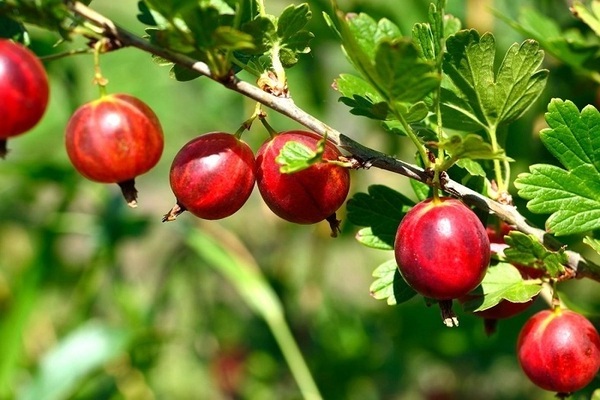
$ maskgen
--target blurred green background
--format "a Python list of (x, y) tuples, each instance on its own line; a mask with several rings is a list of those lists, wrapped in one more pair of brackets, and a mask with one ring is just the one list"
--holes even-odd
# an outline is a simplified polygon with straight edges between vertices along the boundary
[[(536, 389), (519, 370), (514, 351), (518, 331), (528, 316), (545, 306), (541, 299), (525, 314), (500, 323), (497, 334), (487, 338), (481, 320), (459, 312), (460, 328), (448, 329), (442, 325), (437, 308), (427, 308), (421, 298), (393, 308), (368, 296), (372, 270), (393, 254), (361, 247), (352, 237), (358, 228), (345, 221), (341, 237), (330, 239), (327, 223), (301, 227), (279, 220), (263, 204), (256, 190), (242, 210), (223, 221), (201, 221), (185, 213), (175, 222), (162, 224), (161, 218), (175, 202), (167, 181), (171, 160), (182, 145), (199, 134), (216, 130), (233, 132), (252, 114), (254, 103), (204, 78), (182, 84), (168, 78), (168, 73), (136, 49), (124, 49), (101, 57), (102, 72), (109, 80), (108, 91), (131, 93), (150, 105), (162, 121), (167, 143), (159, 165), (138, 179), (139, 208), (128, 210), (116, 185), (104, 185), (84, 180), (69, 164), (63, 144), (65, 123), (78, 106), (97, 97), (91, 56), (76, 56), (45, 63), (51, 80), (51, 101), (44, 119), (33, 131), (9, 141), (10, 155), (0, 165), (0, 399), (298, 399), (303, 398), (277, 341), (286, 340), (287, 325), (325, 399), (428, 399), (552, 399), (554, 394)], [(337, 74), (352, 71), (320, 13), (331, 10), (326, 0), (311, 1), (313, 16), (310, 28), (316, 35), (310, 52), (289, 73), (289, 85), (296, 104), (365, 145), (412, 160), (410, 143), (385, 134), (376, 123), (350, 115), (330, 85)], [(536, 138), (550, 97), (571, 99), (580, 107), (594, 102), (598, 85), (548, 56), (545, 67), (552, 71), (544, 95), (523, 118), (509, 127), (508, 155), (516, 159), (512, 178), (535, 162), (553, 162)], [(582, 28), (568, 12), (566, 1), (448, 1), (448, 11), (462, 19), (464, 26), (495, 32), (501, 56), (512, 43), (526, 39), (489, 13), (490, 6), (514, 18), (521, 7), (533, 6), (565, 27)], [(342, 9), (392, 19), (408, 35), (413, 23), (425, 21), (429, 1), (356, 0), (339, 2)], [(136, 21), (137, 1), (95, 0), (91, 6), (141, 36), (144, 27)], [(365, 192), (370, 184), (385, 184), (410, 196), (408, 179), (373, 169), (353, 172), (352, 193)], [(568, 299), (576, 309), (589, 311), (593, 321), (600, 304), (596, 283), (580, 281), (563, 285)], [(84, 45), (77, 42), (54, 47), (57, 37), (32, 29), (32, 48), (41, 56)], [(268, 136), (264, 129), (257, 123), (244, 137), (255, 151)], [(297, 124), (268, 111), (270, 123), (277, 131), (298, 128)], [(268, 11), (277, 15), (289, 2), (268, 0)], [(587, 398), (600, 381), (596, 381), (572, 398)], [(540, 216), (530, 216), (535, 222), (544, 223)]]

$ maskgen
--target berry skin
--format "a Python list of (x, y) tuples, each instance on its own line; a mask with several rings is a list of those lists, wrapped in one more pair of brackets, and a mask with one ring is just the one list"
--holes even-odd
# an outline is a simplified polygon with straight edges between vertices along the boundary
[(541, 311), (530, 318), (523, 327), (519, 335), (517, 345), (517, 353), (519, 362), (523, 370), (530, 380), (538, 386), (546, 390), (566, 394), (582, 389), (591, 382), (600, 369), (600, 337), (594, 326), (583, 316), (572, 311), (556, 309)]
[(192, 140), (183, 146), (174, 158), (170, 172), (170, 184), (178, 203), (169, 213), (164, 216), (163, 221), (172, 221), (182, 212), (187, 210), (199, 218), (213, 220), (225, 218), (235, 213), (243, 206), (250, 196), (255, 183), (255, 160), (253, 152), (247, 144), (231, 134), (222, 132), (212, 132), (200, 136)]
[(484, 227), (474, 213), (459, 200), (448, 198), (441, 198), (437, 200), (429, 199), (415, 205), (404, 217), (397, 231), (394, 248), (396, 261), (403, 277), (412, 288), (423, 296), (438, 300), (450, 300), (462, 297), (479, 285), (483, 278), (490, 260), (490, 243)]
[(5, 39), (0, 39), (0, 92), (2, 96), (0, 103), (0, 157), (4, 157), (6, 153), (6, 139), (26, 132), (35, 126), (41, 119), (47, 107), (49, 96), (49, 88), (48, 79), (43, 65), (33, 52), (22, 45)]
[(154, 167), (161, 157), (164, 145), (163, 131), (158, 118), (150, 108), (140, 100), (127, 94), (110, 94), (85, 104), (75, 111), (67, 124), (65, 141), (67, 153), (74, 167), (84, 176), (93, 181), (104, 183), (118, 183), (121, 187), (124, 195), (130, 206), (136, 206), (136, 192), (134, 186), (134, 179)]
[[(295, 173), (287, 174), (280, 172), (280, 165), (275, 161), (285, 143), (292, 141), (300, 143), (315, 151), (318, 143), (322, 138), (315, 133), (303, 131), (286, 131), (278, 134), (263, 144), (257, 153), (257, 185), (264, 201), (271, 210), (281, 218), (290, 222), (301, 224), (313, 224), (326, 219), (332, 223), (335, 219), (335, 213), (344, 203), (348, 194), (350, 185), (350, 177), (348, 169), (331, 163), (323, 162), (312, 165), (308, 168)], [(322, 160), (338, 160), (342, 153), (330, 142), (326, 142)]]

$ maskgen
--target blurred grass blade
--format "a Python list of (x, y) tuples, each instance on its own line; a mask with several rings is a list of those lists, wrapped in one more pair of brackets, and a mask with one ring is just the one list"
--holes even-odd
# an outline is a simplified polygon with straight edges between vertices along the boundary
[(30, 384), (17, 399), (22, 400), (55, 400), (68, 398), (76, 388), (80, 386), (89, 374), (100, 368), (108, 362), (126, 351), (131, 335), (125, 330), (113, 328), (97, 323), (89, 323), (82, 326), (59, 342), (42, 360), (39, 369)]
[(246, 304), (265, 319), (277, 342), (305, 399), (316, 400), (321, 398), (317, 387), (286, 321), (284, 317), (282, 305), (277, 296), (251, 257), (234, 250), (242, 246), (233, 235), (220, 234), (218, 240), (199, 230), (195, 229), (187, 232), (186, 236), (188, 244), (197, 255), (222, 274), (233, 285), (243, 298)]

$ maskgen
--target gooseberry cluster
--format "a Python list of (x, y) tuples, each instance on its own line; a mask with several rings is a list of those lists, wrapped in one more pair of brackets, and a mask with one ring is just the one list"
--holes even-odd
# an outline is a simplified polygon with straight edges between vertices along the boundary
[[(241, 133), (212, 132), (201, 135), (187, 142), (174, 157), (169, 174), (171, 187), (177, 203), (162, 219), (169, 222), (186, 210), (199, 218), (213, 220), (229, 217), (243, 207), (256, 185), (265, 204), (280, 218), (297, 224), (310, 224), (328, 220), (335, 235), (338, 225), (335, 212), (343, 205), (349, 191), (350, 177), (348, 168), (339, 162), (342, 155), (336, 146), (311, 132), (295, 130), (271, 134), (256, 153), (240, 138)], [(505, 224), (499, 230), (486, 228), (470, 208), (457, 199), (435, 196), (416, 205), (402, 218), (394, 242), (394, 252), (399, 271), (406, 283), (423, 296), (442, 305), (454, 300), (469, 301), (485, 276), (495, 245), (504, 245), (504, 236), (511, 229)], [(164, 134), (158, 118), (148, 105), (128, 94), (103, 94), (100, 98), (83, 105), (72, 115), (66, 127), (66, 151), (74, 167), (86, 178), (98, 182), (119, 184), (128, 203), (134, 207), (136, 203), (135, 178), (153, 168), (161, 157), (164, 145)], [(520, 332), (517, 345), (517, 358), (524, 372), (536, 385), (564, 396), (588, 385), (600, 369), (600, 336), (592, 324), (580, 314), (554, 306), (552, 310), (541, 311), (529, 319)], [(40, 121), (47, 107), (49, 92), (48, 79), (41, 63), (32, 52), (23, 46), (7, 40), (0, 40), (0, 90), (3, 100), (0, 105), (0, 156), (5, 157), (7, 139), (30, 130)], [(317, 161), (294, 173), (282, 173), (279, 157), (286, 144), (295, 142), (320, 155)], [(489, 321), (511, 317), (523, 311), (533, 303), (533, 299), (523, 303), (514, 303), (504, 300), (495, 306), (475, 314)], [(542, 278), (542, 271), (516, 265), (524, 279)]]

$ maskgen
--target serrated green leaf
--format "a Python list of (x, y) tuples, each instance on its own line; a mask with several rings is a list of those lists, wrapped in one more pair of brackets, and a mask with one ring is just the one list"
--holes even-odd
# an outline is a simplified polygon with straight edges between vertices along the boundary
[(546, 120), (549, 126), (540, 133), (540, 138), (548, 150), (567, 168), (566, 170), (556, 166), (541, 164), (531, 166), (529, 173), (520, 174), (515, 181), (519, 196), (528, 200), (527, 207), (534, 213), (552, 214), (546, 222), (546, 229), (558, 235), (563, 235), (579, 233), (600, 228), (600, 135), (596, 134), (600, 123), (600, 113), (592, 106), (587, 106), (580, 112), (572, 102), (555, 99), (549, 104)]
[(441, 53), (441, 45), (444, 38), (444, 17), (443, 12), (445, 5), (445, 1), (441, 0), (436, 3), (438, 4), (431, 3), (429, 7), (428, 18), (429, 19), (428, 23), (418, 23), (413, 26), (412, 37), (413, 35), (413, 41), (421, 57), (427, 60), (437, 63), (438, 57)]
[(575, 12), (575, 16), (577, 17), (587, 24), (596, 34), (596, 35), (600, 36), (600, 5), (598, 1), (592, 2), (591, 9), (588, 9), (585, 4), (577, 0), (573, 2), (572, 8)]
[(360, 226), (369, 227), (372, 234), (392, 248), (394, 244), (394, 240), (399, 223), (405, 214), (415, 203), (400, 193), (390, 188), (383, 185), (373, 185), (368, 187), (368, 193), (356, 193), (347, 203), (348, 220), (354, 224)]
[(523, 8), (516, 20), (512, 17), (502, 15), (497, 13), (496, 15), (514, 29), (526, 36), (534, 39), (542, 45), (544, 49), (558, 59), (576, 69), (593, 77), (600, 71), (600, 42), (597, 37), (589, 38), (584, 37), (579, 31), (562, 31), (557, 23), (552, 19), (542, 14), (534, 8)]
[(82, 385), (83, 380), (90, 374), (100, 369), (111, 360), (124, 353), (131, 338), (130, 334), (126, 331), (94, 323), (90, 323), (80, 327), (65, 337), (43, 357), (39, 367), (19, 399), (24, 400), (52, 400), (70, 398), (74, 390)]
[(388, 118), (389, 112), (389, 108), (387, 104), (370, 84), (362, 78), (349, 74), (341, 74), (333, 83), (342, 96), (339, 100), (340, 101), (351, 108), (350, 112), (355, 115), (361, 115), (373, 119), (384, 120)]
[(588, 236), (583, 239), (583, 242), (588, 245), (595, 251), (599, 254), (600, 254), (600, 240), (591, 238), (591, 237)]
[(378, 278), (370, 285), (370, 290), (371, 296), (378, 300), (386, 300), (388, 305), (396, 305), (407, 301), (416, 295), (416, 293), (403, 279), (398, 270), (395, 260), (391, 260), (382, 264), (374, 270), (373, 277)]
[(264, 54), (272, 48), (274, 42), (277, 40), (275, 20), (269, 16), (259, 16), (252, 20), (243, 24), (240, 29), (254, 38), (253, 39), (255, 49), (249, 53), (253, 54)]
[(491, 145), (483, 140), (483, 139), (480, 135), (472, 134), (468, 134), (464, 136), (458, 135), (451, 136), (448, 140), (442, 141), (437, 143), (437, 147), (442, 148), (449, 154), (452, 160), (469, 159), (490, 159), (508, 160), (503, 150), (494, 151)]
[(301, 171), (322, 160), (322, 156), (325, 149), (325, 145), (326, 137), (317, 142), (316, 148), (314, 151), (309, 147), (301, 143), (294, 141), (288, 141), (282, 148), (279, 155), (275, 159), (280, 166), (280, 172), (287, 174)]
[(231, 50), (249, 50), (254, 48), (254, 41), (253, 37), (230, 26), (218, 26), (213, 33), (214, 45), (220, 49)]
[(382, 42), (377, 47), (374, 60), (375, 66), (375, 75), (371, 78), (376, 80), (380, 89), (389, 101), (413, 103), (422, 100), (439, 85), (440, 78), (435, 69), (435, 64), (421, 60), (417, 50), (410, 39), (398, 39), (398, 40)]
[(559, 277), (564, 271), (564, 265), (568, 263), (568, 257), (563, 250), (555, 251), (551, 251), (546, 248), (532, 235), (527, 235), (521, 232), (515, 231), (511, 231), (509, 235), (504, 237), (506, 243), (509, 247), (504, 250), (504, 255), (509, 262), (544, 270), (552, 277)]
[(295, 35), (305, 27), (312, 17), (312, 13), (307, 3), (303, 3), (296, 6), (292, 4), (286, 7), (278, 19), (277, 26), (277, 35), (281, 40), (284, 43)]
[(481, 164), (471, 159), (464, 158), (457, 161), (456, 165), (464, 169), (472, 176), (477, 176), (486, 177), (486, 173)]
[(368, 247), (381, 250), (393, 250), (394, 235), (390, 234), (380, 234), (378, 235), (374, 233), (371, 227), (366, 227), (368, 228), (363, 228), (358, 231), (355, 237), (358, 242)]
[[(338, 18), (339, 31), (341, 35), (345, 53), (352, 64), (361, 75), (377, 92), (389, 104), (404, 103), (413, 103), (421, 101), (435, 88), (439, 85), (440, 77), (435, 68), (435, 63), (429, 62), (421, 58), (417, 50), (410, 39), (396, 35), (401, 31), (387, 20), (381, 20), (377, 22), (366, 14), (350, 15), (344, 16), (339, 10), (336, 14)], [(404, 109), (410, 109), (411, 105), (407, 104)]]
[(518, 269), (509, 263), (500, 262), (489, 267), (481, 284), (472, 294), (473, 298), (463, 304), (465, 311), (474, 312), (486, 310), (496, 305), (503, 300), (507, 300), (513, 303), (523, 303), (529, 301), (541, 292), (542, 282), (538, 280), (524, 280), (521, 275)]
[[(494, 72), (496, 45), (493, 35), (489, 32), (482, 36), (474, 29), (461, 31), (449, 37), (447, 41), (447, 53), (444, 58), (443, 69), (452, 82), (453, 87), (446, 87), (454, 96), (448, 96), (448, 90), (443, 93), (442, 100), (447, 107), (462, 115), (462, 119), (471, 124), (476, 123), (482, 128), (494, 128), (513, 121), (522, 115), (540, 95), (545, 85), (548, 74), (548, 70), (538, 70), (543, 60), (543, 53), (539, 48), (539, 44), (532, 40), (527, 40), (520, 45), (515, 44), (509, 48), (497, 72)], [(454, 120), (444, 120), (445, 126)]]

